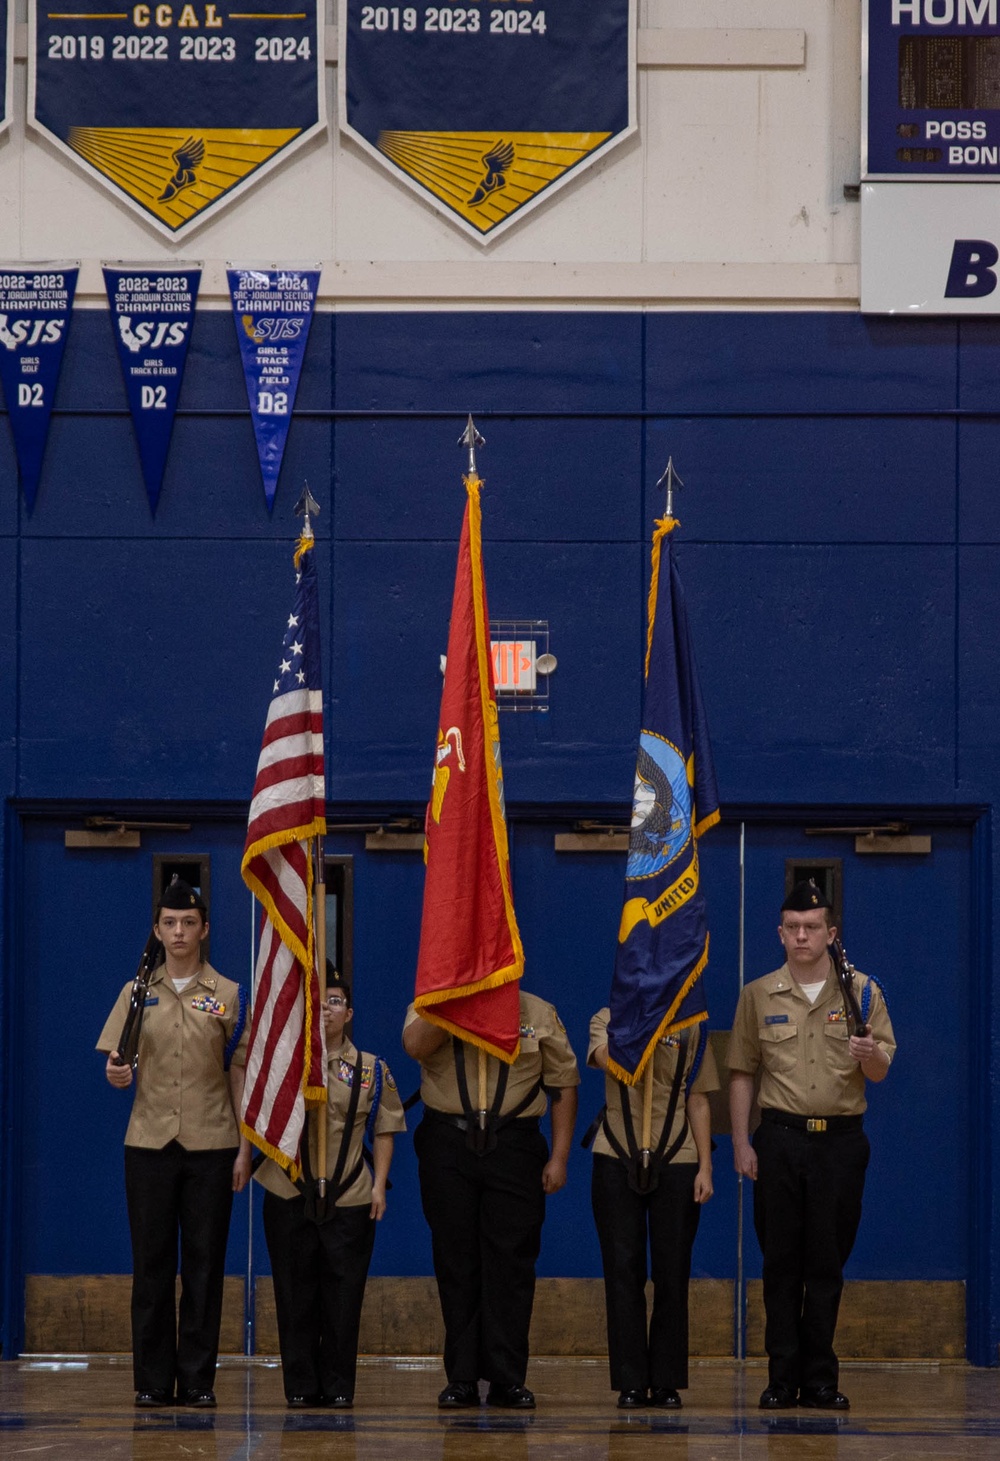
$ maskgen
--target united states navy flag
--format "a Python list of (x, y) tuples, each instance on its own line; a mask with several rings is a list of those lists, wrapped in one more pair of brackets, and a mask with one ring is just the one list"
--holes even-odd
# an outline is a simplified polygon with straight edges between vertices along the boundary
[(701, 835), (719, 820), (718, 796), (705, 717), (699, 688), (684, 597), (674, 557), (672, 534), (680, 523), (668, 515), (656, 523), (653, 539), (642, 726), (639, 739), (624, 902), (610, 999), (609, 1072), (629, 1085), (637, 1084), (660, 1038), (707, 1019), (701, 976), (707, 964), (709, 940), (704, 899), (700, 884), (698, 845)]

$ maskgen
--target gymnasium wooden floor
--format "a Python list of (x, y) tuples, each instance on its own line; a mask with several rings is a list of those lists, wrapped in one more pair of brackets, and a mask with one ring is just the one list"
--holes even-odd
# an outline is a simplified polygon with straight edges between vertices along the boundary
[(755, 1406), (766, 1379), (763, 1366), (725, 1361), (695, 1361), (682, 1412), (617, 1412), (602, 1359), (534, 1359), (527, 1378), (539, 1401), (536, 1413), (512, 1414), (483, 1407), (479, 1412), (438, 1413), (434, 1399), (445, 1378), (436, 1360), (362, 1359), (354, 1411), (286, 1411), (276, 1362), (224, 1360), (217, 1378), (218, 1411), (133, 1410), (129, 1356), (52, 1360), (24, 1359), (0, 1363), (0, 1456), (5, 1461), (321, 1461), (543, 1461), (642, 1461), (655, 1456), (670, 1461), (947, 1461), (1000, 1456), (1000, 1372), (929, 1363), (845, 1365), (840, 1380), (854, 1407), (846, 1418), (804, 1410), (764, 1415)]

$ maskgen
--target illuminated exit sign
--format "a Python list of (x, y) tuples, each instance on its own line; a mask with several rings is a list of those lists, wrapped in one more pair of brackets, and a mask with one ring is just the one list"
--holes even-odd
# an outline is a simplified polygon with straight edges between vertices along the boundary
[(534, 693), (536, 689), (536, 640), (503, 640), (491, 642), (491, 652), (496, 690), (500, 692), (523, 692)]

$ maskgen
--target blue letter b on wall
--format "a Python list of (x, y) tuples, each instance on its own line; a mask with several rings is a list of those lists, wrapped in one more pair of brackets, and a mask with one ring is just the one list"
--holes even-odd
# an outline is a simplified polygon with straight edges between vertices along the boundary
[(987, 296), (995, 290), (997, 283), (997, 276), (992, 267), (1000, 258), (1000, 251), (991, 241), (971, 239), (955, 240), (945, 293), (945, 297), (976, 298)]

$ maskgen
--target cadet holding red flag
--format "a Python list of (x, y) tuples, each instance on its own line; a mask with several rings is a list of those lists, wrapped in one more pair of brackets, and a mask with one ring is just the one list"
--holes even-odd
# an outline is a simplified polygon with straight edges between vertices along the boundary
[[(404, 1027), (403, 1048), (421, 1064), (424, 1117), (415, 1134), (423, 1208), (432, 1233), (434, 1264), (445, 1327), (444, 1360), (448, 1383), (437, 1400), (441, 1409), (479, 1406), (479, 1379), (489, 1381), (487, 1404), (533, 1410), (535, 1398), (525, 1386), (530, 1321), (546, 1196), (563, 1187), (576, 1109), (577, 1064), (553, 1006), (518, 989), (524, 961), (512, 900), (496, 702), (489, 646), (489, 623), (482, 564), (480, 492), (474, 449), (483, 443), (470, 419), (461, 443), (468, 447), (467, 503), (459, 551), (431, 797), (426, 818), (426, 877), (415, 998)], [(552, 1154), (538, 1127), (547, 1105), (546, 1092), (552, 1096)]]

